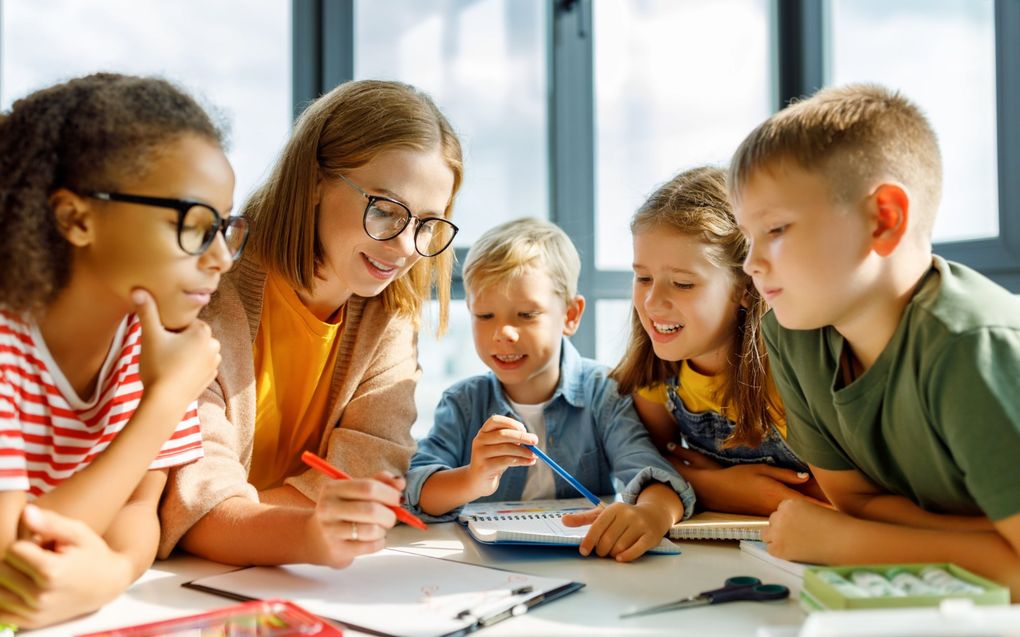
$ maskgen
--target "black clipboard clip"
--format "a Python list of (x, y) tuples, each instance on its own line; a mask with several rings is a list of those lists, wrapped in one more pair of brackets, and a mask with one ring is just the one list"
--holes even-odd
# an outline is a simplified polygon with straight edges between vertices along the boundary
[[(582, 582), (571, 582), (562, 586), (527, 598), (518, 603), (508, 606), (487, 614), (475, 615), (470, 608), (457, 614), (456, 619), (474, 618), (474, 622), (459, 634), (464, 634), (493, 625), (507, 619), (525, 614), (533, 608), (545, 603), (559, 598), (579, 590), (585, 586)], [(532, 592), (531, 587), (523, 587), (509, 592), (512, 594), (528, 594)], [(526, 593), (523, 589), (529, 589)]]

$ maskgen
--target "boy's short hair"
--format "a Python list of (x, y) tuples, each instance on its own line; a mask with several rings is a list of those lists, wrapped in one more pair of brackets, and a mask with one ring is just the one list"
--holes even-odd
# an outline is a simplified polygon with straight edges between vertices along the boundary
[(732, 200), (739, 202), (741, 190), (758, 170), (775, 170), (784, 162), (789, 162), (803, 170), (820, 175), (827, 182), (833, 199), (843, 203), (857, 200), (868, 182), (888, 175), (907, 187), (911, 199), (912, 225), (919, 234), (914, 235), (929, 240), (941, 195), (942, 163), (936, 135), (926, 117), (916, 105), (899, 93), (875, 84), (851, 84), (822, 89), (806, 100), (794, 103), (769, 118), (748, 135), (736, 151), (730, 164), (729, 187)]
[(520, 218), (500, 225), (485, 232), (472, 246), (464, 262), (463, 275), (466, 290), (476, 292), (507, 282), (529, 267), (537, 267), (548, 273), (558, 295), (568, 304), (576, 297), (580, 267), (580, 259), (576, 248), (564, 231), (553, 223), (535, 218)]

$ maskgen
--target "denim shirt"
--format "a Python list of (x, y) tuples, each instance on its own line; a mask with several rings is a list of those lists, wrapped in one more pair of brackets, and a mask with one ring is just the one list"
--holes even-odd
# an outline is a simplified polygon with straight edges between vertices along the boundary
[[(545, 452), (594, 494), (607, 495), (620, 490), (625, 503), (634, 503), (641, 492), (651, 481), (667, 484), (677, 492), (683, 502), (685, 519), (693, 512), (694, 490), (657, 451), (634, 410), (632, 398), (619, 396), (615, 381), (608, 378), (606, 367), (592, 360), (583, 358), (565, 337), (562, 342), (559, 383), (544, 411), (547, 433)], [(453, 520), (460, 509), (438, 517), (423, 514), (419, 507), (422, 484), (435, 472), (470, 464), (472, 441), (488, 418), (497, 414), (521, 420), (513, 411), (496, 376), (490, 372), (461, 381), (446, 390), (435, 412), (434, 424), (428, 436), (419, 443), (407, 475), (406, 507), (431, 521)], [(530, 467), (510, 467), (502, 474), (497, 491), (479, 501), (520, 500)], [(554, 473), (556, 498), (573, 498), (579, 495), (569, 483)]]
[(665, 407), (672, 415), (677, 425), (675, 443), (686, 443), (687, 447), (704, 455), (726, 466), (750, 463), (762, 463), (806, 473), (810, 469), (791, 449), (776, 429), (772, 427), (757, 447), (740, 446), (724, 448), (722, 443), (733, 431), (736, 424), (714, 410), (696, 413), (688, 410), (679, 395), (678, 382), (676, 376), (667, 383), (667, 401)]

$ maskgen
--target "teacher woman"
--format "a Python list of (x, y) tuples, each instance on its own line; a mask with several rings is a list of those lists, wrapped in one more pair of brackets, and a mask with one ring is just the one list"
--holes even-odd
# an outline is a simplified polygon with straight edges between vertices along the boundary
[[(311, 104), (301, 117), (268, 181), (253, 195), (244, 212), (253, 226), (245, 255), (224, 280), (203, 316), (221, 343), (222, 361), (217, 378), (199, 401), (205, 457), (171, 473), (161, 508), (162, 536), (158, 555), (165, 558), (177, 544), (195, 555), (230, 564), (314, 563), (342, 567), (358, 555), (379, 550), (396, 517), (386, 505), (399, 504), (414, 443), (409, 430), (416, 417), (413, 395), (419, 372), (415, 339), (423, 306), (433, 295), (439, 302), (439, 331), (446, 327), (453, 256), (449, 248), (457, 229), (449, 220), (462, 175), (462, 151), (454, 130), (429, 97), (410, 86), (394, 82), (358, 81), (344, 83)], [(336, 482), (303, 465), (298, 457), (309, 449), (359, 479)]]

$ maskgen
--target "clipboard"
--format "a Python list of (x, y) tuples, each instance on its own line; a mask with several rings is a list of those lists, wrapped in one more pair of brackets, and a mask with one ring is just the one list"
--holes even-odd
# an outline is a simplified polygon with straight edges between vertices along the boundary
[(585, 584), (566, 579), (543, 577), (415, 554), (394, 549), (385, 549), (377, 553), (358, 557), (346, 570), (310, 565), (292, 565), (276, 567), (249, 567), (184, 583), (184, 587), (238, 600), (280, 598), (289, 599), (314, 614), (369, 634), (398, 637), (450, 637), (459, 636), (529, 611), (533, 608), (580, 590)]

